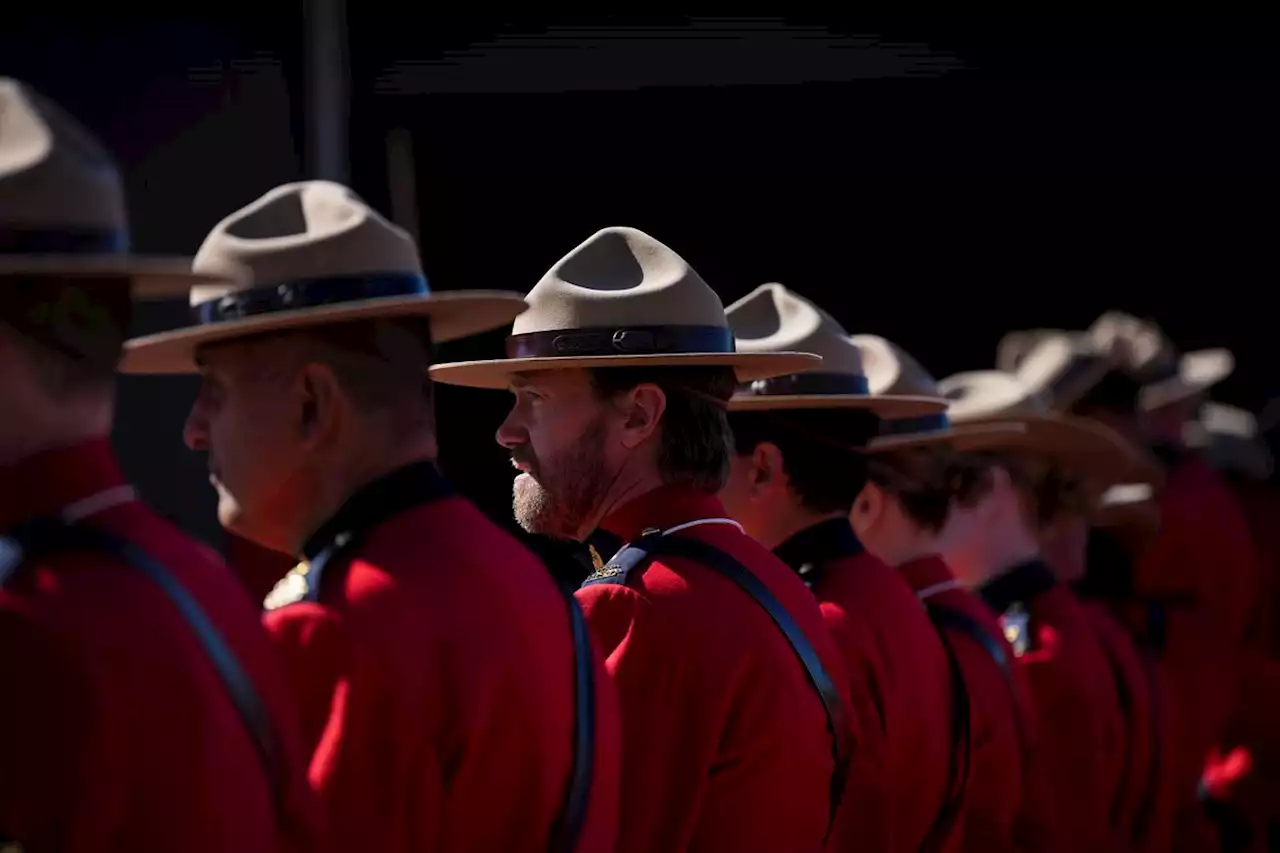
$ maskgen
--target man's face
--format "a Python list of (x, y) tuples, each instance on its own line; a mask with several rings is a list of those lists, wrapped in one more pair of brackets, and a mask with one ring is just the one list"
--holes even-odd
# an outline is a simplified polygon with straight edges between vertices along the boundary
[(200, 353), (201, 388), (184, 425), (184, 440), (192, 450), (207, 451), (211, 482), (218, 493), (218, 515), (222, 526), (244, 537), (276, 550), (291, 551), (297, 544), (286, 540), (286, 531), (292, 532), (310, 489), (304, 472), (307, 450), (303, 437), (307, 414), (293, 359), (284, 341), (270, 341), (226, 344), (208, 348)]
[(513, 509), (516, 520), (526, 531), (576, 540), (597, 512), (618, 470), (622, 448), (615, 439), (620, 415), (598, 397), (585, 370), (539, 372), (513, 377), (511, 388), (515, 403), (497, 433), (498, 442), (511, 451), (513, 465), (521, 471), (513, 483)]

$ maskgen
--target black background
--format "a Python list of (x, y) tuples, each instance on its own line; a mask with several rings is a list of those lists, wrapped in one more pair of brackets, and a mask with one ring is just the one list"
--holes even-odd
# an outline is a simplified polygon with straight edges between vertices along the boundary
[[(1000, 18), (839, 21), (784, 19), (510, 22), (399, 16), (371, 5), (350, 10), (352, 185), (377, 206), (388, 206), (385, 134), (406, 127), (415, 139), (423, 258), (434, 288), (528, 289), (561, 255), (602, 226), (625, 224), (645, 229), (683, 254), (728, 303), (764, 281), (781, 281), (825, 305), (852, 331), (878, 332), (903, 344), (939, 375), (991, 365), (1001, 332), (1028, 326), (1083, 326), (1108, 307), (1150, 314), (1185, 348), (1225, 344), (1237, 353), (1239, 369), (1219, 396), (1252, 407), (1280, 392), (1271, 361), (1277, 132), (1274, 128), (1276, 24), (1266, 19), (1111, 21)], [(27, 78), (83, 117), (119, 155), (127, 172), (140, 250), (191, 253), (215, 221), (278, 183), (304, 176), (301, 126), (301, 20), (277, 13), (274, 20), (22, 21), (0, 33), (0, 71)], [(209, 539), (217, 538), (201, 460), (180, 447), (180, 422), (195, 390), (187, 379), (128, 379), (123, 382), (118, 444), (127, 467), (154, 501)], [(510, 469), (491, 437), (508, 403), (503, 394), (442, 388), (439, 398), (444, 467), (494, 517), (507, 521)], [(497, 355), (503, 335), (496, 333), (442, 348), (444, 359)], [(183, 305), (164, 305), (141, 312), (140, 329), (183, 323)]]

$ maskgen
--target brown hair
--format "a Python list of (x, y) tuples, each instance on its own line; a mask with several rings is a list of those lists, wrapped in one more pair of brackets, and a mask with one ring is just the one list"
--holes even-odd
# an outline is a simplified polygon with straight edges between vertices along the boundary
[(719, 492), (727, 480), (733, 440), (724, 404), (734, 392), (737, 383), (734, 371), (726, 367), (694, 368), (601, 368), (588, 370), (590, 381), (599, 399), (608, 400), (641, 384), (650, 383), (657, 385), (666, 395), (666, 408), (662, 418), (658, 459), (659, 473), (664, 483), (684, 483), (701, 492), (713, 494)]
[(1026, 497), (1033, 522), (1040, 527), (1048, 526), (1063, 514), (1084, 515), (1091, 511), (1096, 496), (1088, 486), (1084, 479), (1068, 471), (1048, 457), (1032, 453), (983, 454), (989, 465), (998, 465), (1007, 471), (1015, 487)]
[(952, 500), (963, 506), (971, 506), (983, 497), (991, 488), (990, 467), (980, 459), (956, 453), (945, 447), (922, 447), (874, 454), (867, 458), (867, 475), (869, 480), (898, 498), (907, 516), (925, 529), (935, 532), (945, 526)]

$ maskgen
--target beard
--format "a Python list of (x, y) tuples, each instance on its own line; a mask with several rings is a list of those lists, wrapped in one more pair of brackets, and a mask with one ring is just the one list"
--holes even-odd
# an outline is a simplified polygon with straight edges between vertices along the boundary
[(563, 539), (577, 539), (584, 523), (596, 510), (613, 481), (603, 467), (606, 427), (602, 417), (589, 425), (578, 438), (561, 451), (539, 460), (527, 448), (516, 457), (530, 469), (517, 476), (513, 484), (513, 511), (516, 521), (528, 532)]

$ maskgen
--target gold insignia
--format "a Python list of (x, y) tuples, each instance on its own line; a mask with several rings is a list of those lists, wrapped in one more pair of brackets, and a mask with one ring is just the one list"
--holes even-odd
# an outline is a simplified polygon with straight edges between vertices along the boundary
[(605, 563), (602, 557), (593, 544), (588, 544), (589, 553), (592, 561), (593, 567), (597, 572), (604, 568)]
[(1016, 655), (1021, 656), (1029, 650), (1029, 616), (1021, 604), (1014, 603), (1001, 617), (1001, 623), (1004, 635)]
[(605, 565), (587, 577), (583, 583), (587, 583), (601, 580), (617, 576), (623, 573), (620, 567), (612, 565)]
[(305, 562), (300, 562), (278, 581), (270, 592), (263, 600), (263, 608), (268, 611), (273, 610), (302, 601), (309, 595), (311, 587), (308, 575), (311, 566)]

